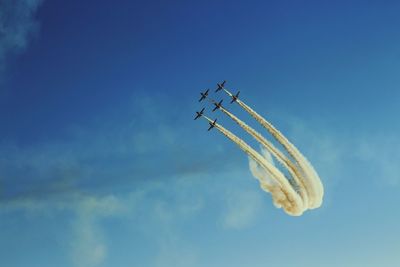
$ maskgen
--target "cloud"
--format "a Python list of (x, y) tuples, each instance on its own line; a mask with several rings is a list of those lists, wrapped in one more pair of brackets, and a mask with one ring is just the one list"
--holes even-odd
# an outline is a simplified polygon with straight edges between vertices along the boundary
[(6, 58), (9, 53), (14, 53), (12, 54), (23, 52), (26, 48), (30, 39), (38, 30), (39, 25), (34, 17), (38, 7), (42, 4), (43, 0), (2, 0), (0, 3), (0, 71), (3, 71)]
[(246, 228), (252, 225), (258, 216), (259, 213), (264, 211), (262, 197), (259, 192), (251, 190), (241, 190), (237, 189), (235, 190), (226, 192), (225, 198), (226, 202), (226, 208), (222, 215), (222, 222), (224, 227), (232, 229), (241, 229)]
[(103, 236), (103, 232), (98, 222), (103, 218), (111, 216), (114, 216), (122, 210), (122, 203), (115, 196), (109, 195), (111, 196), (99, 197), (88, 197), (83, 199), (76, 208), (77, 217), (73, 224), (73, 242), (71, 242), (71, 255), (74, 266), (81, 267), (92, 267), (97, 266), (103, 262), (107, 255), (107, 246)]
[[(73, 266), (97, 266), (106, 262), (112, 252), (108, 242), (110, 231), (105, 225), (109, 218), (123, 218), (132, 227), (148, 238), (156, 248), (151, 266), (165, 266), (166, 261), (175, 266), (193, 264), (198, 260), (195, 249), (182, 233), (181, 229), (201, 212), (206, 204), (212, 201), (206, 197), (218, 190), (224, 191), (217, 175), (210, 176), (210, 165), (214, 165), (216, 169), (214, 173), (223, 172), (226, 163), (217, 161), (225, 150), (215, 153), (210, 150), (203, 150), (203, 146), (194, 146), (198, 139), (192, 140), (191, 124), (177, 127), (175, 123), (161, 117), (158, 121), (144, 119), (141, 114), (144, 107), (138, 106), (131, 112), (138, 114), (127, 119), (107, 120), (71, 129), (66, 138), (60, 140), (54, 139), (45, 142), (27, 146), (18, 145), (14, 142), (0, 143), (0, 185), (3, 189), (0, 193), (0, 216), (8, 216), (22, 212), (39, 219), (42, 215), (67, 214), (71, 217), (70, 229), (64, 229), (70, 237), (68, 241), (69, 255)], [(211, 151), (211, 156), (197, 154), (197, 149), (203, 151)], [(179, 257), (181, 251), (185, 251), (186, 259)], [(158, 108), (157, 101), (149, 112)], [(153, 229), (157, 229), (156, 237)], [(145, 112), (146, 116), (152, 116)]]
[(204, 145), (198, 143), (205, 139), (193, 137), (192, 121), (187, 122), (181, 127), (176, 127), (176, 122), (171, 122), (161, 117), (160, 121), (144, 119), (140, 113), (145, 107), (137, 106), (125, 113), (137, 113), (137, 116), (115, 120), (107, 120), (82, 126), (75, 126), (66, 133), (66, 138), (59, 140), (55, 139), (27, 146), (17, 145), (17, 141), (0, 142), (0, 200), (4, 202), (26, 198), (49, 199), (65, 194), (72, 194), (82, 192), (95, 192), (103, 190), (110, 192), (132, 185), (139, 180), (158, 179), (162, 178), (169, 179), (175, 176), (211, 173), (221, 173), (234, 167), (234, 159), (229, 161), (220, 161), (221, 156), (227, 151), (223, 150), (217, 151), (211, 149), (203, 149)]
[(366, 168), (371, 175), (378, 179), (375, 181), (383, 182), (391, 186), (396, 186), (400, 185), (400, 145), (400, 139), (396, 136), (388, 134), (381, 134), (379, 135), (362, 137), (358, 141), (354, 156), (364, 163)]
[[(81, 267), (92, 267), (99, 266), (106, 262), (109, 251), (109, 243), (107, 242), (109, 231), (103, 224), (108, 218), (121, 219), (127, 222), (136, 222), (132, 225), (148, 236), (158, 249), (151, 260), (154, 266), (166, 266), (165, 262), (174, 263), (177, 267), (196, 262), (196, 253), (189, 249), (190, 245), (181, 239), (181, 234), (178, 226), (191, 219), (202, 210), (204, 201), (201, 192), (198, 187), (200, 179), (175, 178), (169, 180), (157, 181), (151, 181), (140, 184), (125, 193), (117, 195), (110, 194), (100, 195), (90, 195), (77, 192), (59, 195), (55, 198), (49, 198), (26, 197), (0, 203), (0, 216), (11, 216), (17, 212), (23, 212), (31, 218), (39, 218), (44, 215), (65, 214), (73, 214), (70, 229), (59, 229), (68, 232), (70, 237), (68, 241), (70, 249), (69, 253), (72, 266)], [(180, 257), (181, 251), (185, 251), (185, 257)]]
[[(127, 211), (126, 203), (123, 203), (124, 199), (112, 195), (98, 196), (78, 194), (62, 196), (50, 201), (46, 199), (26, 198), (0, 204), (0, 215), (10, 216), (16, 212), (21, 211), (31, 216), (30, 218), (46, 215), (53, 215), (60, 211), (71, 213), (74, 218), (71, 224), (69, 240), (63, 240), (69, 242), (71, 261), (75, 267), (91, 267), (98, 266), (106, 260), (108, 247), (104, 237), (104, 231), (100, 224), (105, 218), (119, 216), (123, 214)], [(61, 231), (66, 231), (66, 229), (58, 229)]]
[[(110, 233), (104, 222), (111, 218), (120, 218), (148, 239), (154, 248), (150, 266), (196, 266), (201, 256), (197, 251), (196, 243), (182, 230), (210, 207), (218, 212), (212, 216), (207, 213), (207, 221), (217, 220), (216, 225), (239, 231), (255, 224), (259, 215), (268, 211), (263, 199), (268, 197), (259, 188), (243, 164), (243, 170), (238, 172), (237, 161), (231, 161), (231, 172), (226, 172), (225, 160), (214, 160), (227, 153), (223, 148), (221, 154), (197, 155), (192, 143), (198, 141), (188, 138), (191, 126), (176, 127), (163, 119), (157, 123), (148, 125), (138, 115), (132, 123), (128, 121), (106, 122), (102, 125), (87, 125), (83, 128), (75, 129), (69, 138), (26, 147), (7, 144), (0, 145), (0, 179), (4, 186), (0, 204), (0, 214), (20, 210), (33, 214), (53, 213), (58, 210), (67, 211), (74, 215), (69, 229), (65, 229), (70, 233), (69, 253), (73, 266), (98, 266), (104, 264), (113, 252), (108, 240)], [(364, 141), (354, 139), (350, 142), (325, 128), (298, 120), (290, 124), (288, 134), (295, 144), (299, 146), (321, 174), (324, 184), (329, 184), (333, 181), (342, 182), (339, 178), (348, 159), (357, 159), (367, 162), (372, 162), (377, 170), (383, 170), (386, 161), (393, 163), (399, 158), (390, 158), (391, 144), (398, 143), (395, 137), (379, 146), (379, 138), (366, 137)], [(222, 166), (219, 176), (207, 165)], [(383, 158), (377, 160), (374, 151), (378, 151)], [(246, 176), (242, 184), (235, 178)], [(237, 153), (245, 163), (245, 154)], [(207, 151), (204, 146), (200, 146), (200, 151)], [(395, 177), (395, 170), (388, 172)]]

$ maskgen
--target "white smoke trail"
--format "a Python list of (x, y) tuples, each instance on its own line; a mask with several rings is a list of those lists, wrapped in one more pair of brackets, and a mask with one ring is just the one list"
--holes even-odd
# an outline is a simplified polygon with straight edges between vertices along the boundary
[[(261, 144), (263, 148), (264, 148), (274, 156), (278, 161), (281, 164), (287, 169), (294, 180), (295, 181), (295, 185), (299, 187), (299, 192), (303, 200), (305, 206), (309, 207), (309, 200), (308, 195), (309, 193), (304, 183), (304, 176), (298, 168), (279, 150), (270, 142), (255, 130), (249, 126), (244, 122), (231, 113), (223, 107), (221, 105), (220, 110), (228, 116), (234, 121)], [(210, 100), (214, 102), (216, 101)]]
[[(220, 125), (215, 122), (215, 127), (223, 134), (236, 144), (246, 153), (264, 170), (269, 174), (272, 179), (267, 179), (268, 176), (262, 175), (262, 172), (254, 170), (255, 177), (259, 180), (261, 189), (271, 193), (275, 204), (277, 207), (281, 207), (289, 214), (295, 216), (300, 216), (307, 207), (304, 207), (302, 198), (297, 193), (283, 174), (283, 173), (241, 139)], [(214, 121), (205, 116), (202, 116), (211, 123)]]
[[(298, 166), (301, 171), (304, 175), (300, 176), (303, 184), (306, 189), (308, 197), (308, 208), (311, 209), (317, 208), (321, 206), (324, 192), (323, 186), (320, 179), (318, 175), (312, 166), (309, 162), (291, 142), (278, 130), (274, 126), (253, 110), (243, 102), (237, 98), (236, 102), (246, 111), (261, 124), (264, 128), (268, 130), (275, 139), (286, 149), (290, 156), (294, 159)], [(224, 90), (231, 98), (234, 95), (224, 88)]]

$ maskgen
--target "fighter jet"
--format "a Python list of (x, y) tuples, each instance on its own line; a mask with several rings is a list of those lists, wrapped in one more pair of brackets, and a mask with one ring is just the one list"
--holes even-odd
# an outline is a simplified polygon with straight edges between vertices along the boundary
[(226, 82), (225, 80), (221, 83), (217, 83), (218, 88), (217, 88), (215, 92), (217, 92), (225, 88), (224, 87), (224, 86)]
[(204, 112), (205, 108), (204, 108), (200, 111), (196, 111), (196, 115), (197, 114), (195, 118), (193, 119), (195, 120), (202, 116)]
[(208, 132), (209, 131), (213, 128), (215, 127), (217, 119), (216, 118), (213, 122), (209, 122), (210, 127), (208, 128)]
[(213, 112), (218, 109), (222, 107), (222, 104), (223, 100), (219, 100), (221, 101), (217, 103), (215, 102), (214, 104), (215, 106), (213, 110), (212, 109)]
[(230, 103), (232, 104), (233, 102), (237, 101), (238, 97), (239, 97), (240, 91), (238, 91), (236, 95), (232, 95), (232, 97), (231, 95), (232, 99)]
[(209, 89), (208, 89), (203, 93), (204, 92), (200, 92), (201, 96), (201, 98), (199, 99), (199, 103), (200, 102), (205, 99), (208, 95), (209, 91)]

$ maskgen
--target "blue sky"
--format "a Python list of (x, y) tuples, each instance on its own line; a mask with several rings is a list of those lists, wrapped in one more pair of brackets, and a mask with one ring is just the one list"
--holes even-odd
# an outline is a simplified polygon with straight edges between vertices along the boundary
[[(237, 266), (313, 267), (320, 266), (395, 266), (399, 264), (400, 232), (398, 227), (400, 195), (400, 127), (397, 116), (400, 110), (400, 16), (400, 4), (395, 1), (176, 1), (127, 1), (77, 1), (1, 0), (0, 8), (0, 265), (11, 267), (83, 266), (87, 267), (152, 266), (158, 267)], [(230, 88), (241, 91), (241, 98), (277, 126), (307, 156), (321, 176), (325, 189), (324, 205), (299, 217), (291, 217), (273, 206), (270, 196), (262, 191), (248, 169), (248, 160), (243, 153), (216, 131), (207, 133), (205, 121), (193, 122), (194, 111), (199, 109), (198, 92), (225, 78)], [(256, 144), (221, 114), (215, 113), (221, 123), (257, 148)], [(233, 104), (229, 109), (248, 122), (253, 120)]]

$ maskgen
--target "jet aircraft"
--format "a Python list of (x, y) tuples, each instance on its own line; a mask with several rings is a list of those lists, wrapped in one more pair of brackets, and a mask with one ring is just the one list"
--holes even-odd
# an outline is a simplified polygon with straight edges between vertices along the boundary
[(204, 92), (200, 92), (201, 96), (201, 98), (199, 99), (199, 103), (200, 102), (205, 99), (208, 95), (209, 91), (209, 89), (208, 89), (203, 93)]
[(212, 109), (213, 112), (218, 109), (222, 107), (222, 104), (223, 100), (221, 100), (217, 103), (215, 102), (214, 104), (215, 106), (213, 110)]
[(196, 115), (197, 114), (195, 118), (193, 119), (195, 120), (202, 116), (204, 112), (205, 108), (204, 108), (200, 111), (196, 111)]
[(226, 82), (225, 80), (221, 83), (217, 83), (218, 88), (217, 88), (215, 92), (217, 92), (225, 88), (224, 87), (224, 86)]
[(232, 104), (232, 103), (237, 101), (238, 97), (239, 97), (240, 91), (238, 91), (236, 95), (232, 95), (232, 97), (231, 95), (232, 99), (230, 103)]
[(210, 127), (208, 128), (208, 132), (209, 131), (213, 128), (215, 127), (217, 119), (216, 118), (213, 122), (209, 122)]

